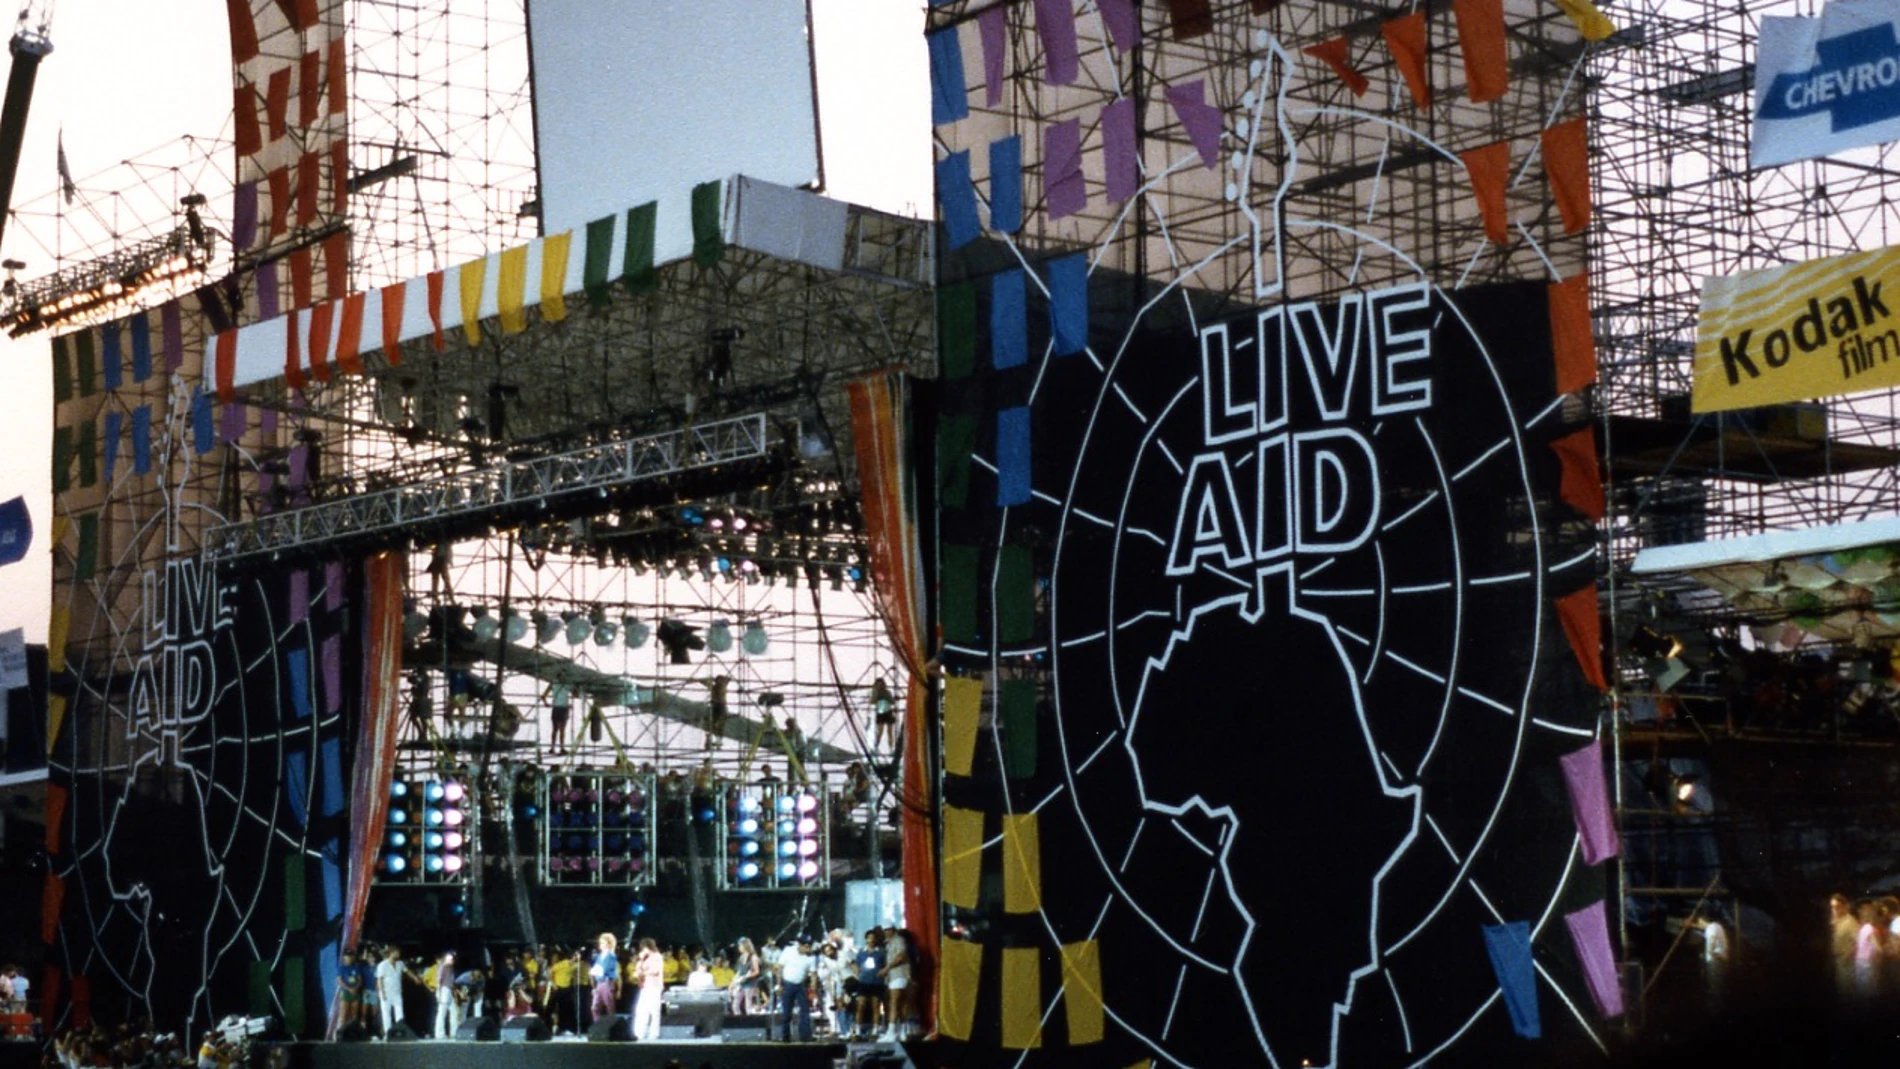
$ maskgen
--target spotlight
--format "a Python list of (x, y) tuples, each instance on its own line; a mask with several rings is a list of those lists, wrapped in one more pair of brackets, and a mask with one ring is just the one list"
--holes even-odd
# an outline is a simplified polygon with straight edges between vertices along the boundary
[(706, 644), (713, 653), (724, 653), (730, 651), (733, 645), (733, 639), (728, 622), (724, 620), (714, 620), (708, 631), (706, 637)]
[(518, 643), (527, 635), (529, 624), (517, 611), (510, 609), (504, 616), (504, 635), (509, 643)]
[(759, 620), (755, 619), (747, 622), (740, 641), (741, 646), (745, 653), (756, 656), (765, 654), (769, 646), (769, 637)]
[(474, 609), (474, 620), (473, 629), (476, 640), (484, 643), (494, 639), (501, 626), (500, 621), (489, 614), (485, 605)]
[(637, 649), (643, 647), (650, 635), (650, 629), (643, 621), (635, 617), (629, 616), (623, 619), (623, 631), (625, 646), (630, 649)]
[(609, 621), (604, 621), (595, 626), (593, 635), (596, 646), (609, 647), (615, 642), (619, 632), (619, 626)]
[(535, 628), (537, 643), (543, 645), (553, 642), (561, 634), (562, 626), (561, 621), (540, 610), (536, 610), (531, 613), (530, 618)]
[(572, 610), (563, 612), (561, 618), (565, 626), (565, 636), (569, 645), (579, 645), (585, 642), (592, 630), (592, 626), (586, 617)]

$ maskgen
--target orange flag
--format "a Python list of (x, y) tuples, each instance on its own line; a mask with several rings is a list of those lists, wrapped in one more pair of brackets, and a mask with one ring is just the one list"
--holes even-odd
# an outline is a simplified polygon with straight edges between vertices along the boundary
[(1586, 427), (1551, 442), (1550, 447), (1557, 455), (1561, 463), (1560, 498), (1594, 521), (1600, 521), (1606, 513), (1606, 500), (1598, 465), (1594, 427)]
[(1545, 129), (1541, 134), (1541, 150), (1553, 197), (1559, 210), (1565, 233), (1574, 234), (1588, 227), (1591, 215), (1591, 204), (1584, 119), (1578, 118)]
[(1410, 14), (1386, 21), (1381, 26), (1381, 33), (1407, 86), (1414, 104), (1420, 109), (1429, 108), (1431, 103), (1431, 91), (1426, 60), (1426, 27), (1424, 10), (1419, 10)]
[(1556, 392), (1561, 395), (1576, 391), (1596, 381), (1598, 374), (1588, 296), (1588, 274), (1584, 270), (1568, 279), (1548, 285), (1548, 298), (1555, 370)]
[(1349, 55), (1349, 43), (1345, 37), (1339, 37), (1304, 48), (1303, 53), (1327, 64), (1355, 97), (1363, 95), (1369, 85), (1369, 80), (1351, 65)]
[(1468, 171), (1486, 235), (1494, 244), (1507, 244), (1511, 237), (1505, 197), (1510, 159), (1508, 142), (1499, 141), (1460, 153)]
[(1562, 627), (1586, 679), (1600, 690), (1607, 690), (1609, 685), (1603, 667), (1601, 652), (1601, 626), (1596, 585), (1592, 582), (1556, 600), (1555, 606)]
[(1473, 103), (1483, 103), (1501, 99), (1509, 83), (1505, 24), (1501, 0), (1453, 0), (1453, 8), (1458, 30), (1466, 75), (1468, 96)]

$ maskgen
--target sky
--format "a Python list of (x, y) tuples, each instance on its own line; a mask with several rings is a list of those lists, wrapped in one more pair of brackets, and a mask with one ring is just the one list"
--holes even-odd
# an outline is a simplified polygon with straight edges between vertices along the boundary
[[(55, 50), (41, 64), (13, 197), (15, 209), (56, 189), (56, 149), (62, 137), (72, 173), (83, 177), (184, 135), (215, 136), (226, 126), (232, 102), (225, 6), (215, 0), (66, 0), (58, 4), (49, 31)], [(921, 32), (922, 4), (903, 0), (810, 0), (828, 193), (841, 199), (903, 214), (921, 214), (929, 209), (930, 165), (927, 70)], [(0, 568), (0, 629), (24, 628), (29, 641), (44, 641), (50, 604), (50, 494), (51, 376), (49, 339), (45, 334), (0, 339), (0, 501), (24, 494), (34, 521), (34, 542), (24, 561)], [(0, 241), (0, 255), (27, 261), (23, 280), (51, 272), (52, 258), (31, 240), (32, 223), (15, 222)], [(37, 13), (48, 0), (36, 0), (28, 6)]]

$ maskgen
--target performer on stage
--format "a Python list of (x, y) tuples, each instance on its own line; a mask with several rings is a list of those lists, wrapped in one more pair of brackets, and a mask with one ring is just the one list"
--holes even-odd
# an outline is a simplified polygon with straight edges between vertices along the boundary
[(733, 1012), (739, 1015), (745, 1015), (761, 1012), (764, 1006), (760, 991), (763, 974), (763, 963), (750, 938), (740, 938), (738, 945), (737, 977), (732, 986)]
[(811, 1010), (811, 994), (815, 960), (809, 952), (809, 943), (800, 939), (790, 941), (780, 955), (776, 966), (780, 981), (778, 1014), (781, 1040), (792, 1042), (792, 1025), (795, 1016), (798, 1023), (798, 1040), (807, 1043), (813, 1038)]
[(620, 976), (616, 937), (610, 933), (602, 933), (597, 942), (597, 950), (588, 973), (594, 982), (591, 1010), (594, 1018), (612, 1017), (616, 1013), (620, 994)]
[(391, 946), (385, 950), (383, 959), (375, 968), (375, 987), (381, 1010), (382, 1034), (387, 1037), (395, 1025), (405, 1020), (403, 1001), (401, 954), (398, 948)]
[(640, 1041), (659, 1040), (664, 984), (664, 959), (653, 938), (643, 938), (632, 971), (639, 985), (634, 1014), (634, 1038)]
[(434, 1038), (438, 1040), (451, 1040), (459, 1029), (461, 1022), (461, 1010), (455, 981), (454, 952), (448, 951), (443, 953), (433, 970), (433, 985), (436, 1002), (436, 1013)]
[(564, 947), (558, 947), (548, 968), (549, 988), (547, 1006), (557, 1034), (564, 1029), (576, 1033), (580, 1032), (579, 951), (570, 952)]

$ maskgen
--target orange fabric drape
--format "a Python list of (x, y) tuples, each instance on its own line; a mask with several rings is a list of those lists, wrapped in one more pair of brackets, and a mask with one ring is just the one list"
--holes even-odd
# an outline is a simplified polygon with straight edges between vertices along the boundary
[(214, 343), (214, 378), (216, 393), (221, 404), (232, 404), (236, 399), (234, 380), (237, 337), (235, 329), (218, 333)]
[(1555, 371), (1556, 394), (1568, 394), (1596, 382), (1598, 374), (1588, 296), (1588, 271), (1548, 286), (1548, 299)]
[(360, 354), (360, 343), (366, 306), (367, 294), (359, 292), (347, 296), (343, 299), (334, 361), (343, 374), (357, 376), (365, 374)]
[(349, 233), (344, 230), (338, 230), (324, 239), (322, 245), (325, 269), (326, 298), (330, 300), (342, 299), (348, 292), (349, 244)]
[(258, 56), (260, 46), (249, 0), (226, 0), (233, 66), (239, 66)]
[(1606, 500), (1598, 463), (1594, 427), (1586, 427), (1550, 442), (1550, 447), (1557, 455), (1561, 463), (1560, 498), (1594, 521), (1600, 521), (1606, 513)]
[(363, 642), (364, 706), (358, 729), (351, 790), (352, 834), (340, 946), (354, 950), (360, 934), (378, 850), (383, 837), (401, 719), (403, 590), (407, 564), (401, 554), (385, 553), (370, 558), (364, 563), (365, 629)]
[(313, 301), (313, 268), (310, 248), (302, 247), (291, 252), (288, 258), (290, 269), (293, 307), (297, 309), (309, 308)]
[(396, 283), (382, 288), (382, 314), (381, 335), (384, 357), (391, 367), (400, 366), (402, 359), (400, 347), (400, 334), (406, 294), (406, 283)]
[(446, 346), (445, 337), (442, 321), (442, 307), (445, 284), (445, 273), (439, 270), (429, 273), (426, 277), (427, 310), (432, 324), (432, 346), (439, 353), (444, 351)]
[(1510, 159), (1508, 142), (1500, 141), (1462, 152), (1460, 156), (1467, 169), (1486, 235), (1494, 243), (1507, 244), (1511, 238), (1506, 201), (1506, 189)]
[(1541, 151), (1553, 198), (1558, 208), (1565, 233), (1574, 234), (1588, 227), (1591, 216), (1591, 200), (1584, 119), (1578, 118), (1546, 128), (1540, 135)]
[(1396, 66), (1404, 80), (1415, 106), (1422, 109), (1430, 107), (1432, 97), (1428, 70), (1426, 62), (1427, 34), (1424, 10), (1382, 22), (1381, 32)]
[(1561, 625), (1586, 678), (1601, 691), (1609, 689), (1601, 654), (1601, 628), (1596, 587), (1594, 582), (1556, 600), (1555, 605)]
[(929, 754), (928, 677), (924, 669), (926, 658), (917, 504), (907, 425), (909, 381), (898, 371), (869, 375), (848, 384), (853, 439), (857, 455), (862, 504), (875, 596), (890, 638), (910, 670), (906, 689), (900, 798), (906, 924), (914, 935), (923, 968), (912, 971), (916, 1003), (927, 1031), (932, 1028), (936, 1010), (934, 966), (940, 950), (940, 917)]
[(1502, 99), (1509, 84), (1507, 41), (1502, 0), (1453, 0), (1453, 9), (1458, 31), (1466, 76), (1469, 99), (1476, 104)]
[(1329, 66), (1340, 80), (1355, 96), (1362, 96), (1369, 87), (1369, 80), (1353, 67), (1350, 60), (1348, 39), (1340, 37), (1318, 43), (1302, 50), (1304, 54), (1319, 60)]
[(333, 304), (326, 302), (310, 308), (310, 321), (307, 353), (311, 378), (319, 382), (331, 381), (330, 354), (330, 333), (332, 324)]

